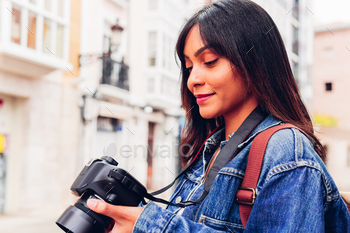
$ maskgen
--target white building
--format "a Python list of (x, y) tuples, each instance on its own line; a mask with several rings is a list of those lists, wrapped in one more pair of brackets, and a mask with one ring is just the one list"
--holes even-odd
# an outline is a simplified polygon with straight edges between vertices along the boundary
[[(6, 232), (20, 226), (23, 222), (17, 220), (22, 216), (36, 216), (33, 221), (54, 213), (64, 205), (68, 205), (72, 200), (68, 191), (71, 184), (66, 182), (74, 177), (75, 161), (78, 143), (78, 125), (79, 109), (77, 103), (77, 93), (73, 81), (78, 73), (78, 68), (74, 62), (79, 60), (70, 58), (75, 55), (76, 50), (69, 48), (79, 42), (79, 36), (74, 31), (80, 24), (71, 13), (76, 4), (71, 4), (71, 0), (1, 0), (0, 6), (0, 142), (3, 146), (6, 139), (8, 146), (0, 148), (0, 232)], [(76, 36), (71, 39), (70, 35)]]
[[(184, 115), (180, 101), (180, 73), (174, 57), (175, 43), (181, 26), (189, 15), (208, 1), (204, 0), (14, 0), (1, 0), (0, 5), (0, 212), (7, 214), (0, 216), (0, 232), (30, 232), (27, 225), (20, 228), (20, 224), (43, 220), (43, 216), (59, 215), (74, 199), (69, 190), (74, 179), (88, 160), (105, 155), (115, 156), (121, 167), (130, 172), (151, 191), (163, 187), (174, 179), (179, 167), (177, 148), (180, 124), (179, 117)], [(258, 1), (272, 15), (282, 34), (297, 78), (305, 99), (309, 98), (308, 86), (309, 42), (307, 31), (310, 13), (306, 10), (306, 0), (300, 2), (299, 11), (295, 11), (296, 0), (265, 1)], [(122, 31), (120, 43), (110, 44), (113, 27)], [(49, 232), (38, 223), (38, 232)], [(25, 220), (21, 218), (22, 214), (36, 216)], [(19, 231), (13, 231), (13, 222), (18, 226)], [(107, 146), (116, 144), (116, 151)], [(3, 149), (5, 139), (8, 146)], [(169, 193), (162, 196), (169, 198)], [(50, 224), (57, 219), (50, 219)]]
[[(203, 1), (147, 0), (136, 0), (126, 1), (122, 0), (106, 1), (87, 0), (82, 2), (81, 57), (81, 63), (79, 85), (82, 97), (82, 104), (84, 120), (82, 124), (82, 143), (80, 167), (92, 158), (103, 156), (109, 145), (115, 143), (117, 151), (110, 154), (119, 162), (119, 166), (130, 172), (134, 176), (151, 191), (165, 186), (173, 180), (179, 169), (179, 160), (177, 150), (179, 131), (179, 117), (185, 113), (181, 111), (180, 94), (180, 72), (174, 58), (175, 44), (180, 28), (188, 14), (193, 12), (194, 8), (203, 5)], [(117, 46), (113, 43), (112, 29), (122, 27), (122, 34), (120, 42)], [(108, 71), (111, 66), (106, 62), (109, 58), (114, 63), (112, 72)], [(122, 73), (127, 75), (121, 77), (120, 68), (125, 65), (126, 69)], [(110, 58), (108, 52), (110, 47), (112, 52)], [(101, 57), (105, 53), (105, 63)], [(113, 46), (108, 46), (111, 40)]]

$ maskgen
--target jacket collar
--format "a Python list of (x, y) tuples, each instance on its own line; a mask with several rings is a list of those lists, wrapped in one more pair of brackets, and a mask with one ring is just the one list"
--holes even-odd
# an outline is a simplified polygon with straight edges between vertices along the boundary
[(254, 128), (245, 141), (238, 145), (238, 148), (240, 148), (244, 146), (248, 143), (249, 143), (254, 139), (256, 135), (267, 129), (280, 124), (283, 122), (272, 115), (268, 115), (267, 117)]
[[(265, 119), (256, 126), (248, 136), (238, 147), (239, 148), (250, 142), (256, 135), (265, 130), (274, 126), (281, 124), (283, 122), (271, 115), (268, 115)], [(225, 137), (225, 128), (223, 127), (209, 137), (205, 143), (206, 148), (207, 147), (217, 147), (220, 143), (224, 141)], [(230, 140), (234, 133), (234, 132), (229, 135)]]

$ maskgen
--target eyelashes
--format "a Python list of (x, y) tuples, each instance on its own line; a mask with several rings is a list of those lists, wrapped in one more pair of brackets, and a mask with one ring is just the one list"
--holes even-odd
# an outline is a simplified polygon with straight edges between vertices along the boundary
[(205, 63), (204, 64), (210, 67), (214, 65), (218, 60), (219, 59), (216, 59)]
[[(216, 59), (208, 62), (205, 62), (204, 65), (206, 65), (208, 67), (213, 67), (217, 62), (219, 58)], [(191, 71), (193, 67), (187, 67), (189, 68), (185, 68), (186, 73), (187, 72), (191, 72)]]

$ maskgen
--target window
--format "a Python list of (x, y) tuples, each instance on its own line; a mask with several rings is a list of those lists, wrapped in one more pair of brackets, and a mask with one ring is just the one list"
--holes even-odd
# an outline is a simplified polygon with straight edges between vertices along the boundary
[(27, 0), (25, 1), (16, 1), (16, 3), (9, 2), (13, 5), (11, 8), (13, 12), (11, 26), (11, 42), (27, 48), (29, 48), (51, 56), (55, 55), (56, 57), (68, 59), (68, 52), (63, 48), (68, 48), (67, 44), (69, 43), (68, 32), (69, 34), (69, 14), (66, 13), (66, 6), (68, 6), (69, 0)]
[(152, 67), (156, 66), (156, 62), (157, 44), (157, 33), (153, 31), (148, 33), (148, 47), (149, 51), (148, 62), (149, 66)]
[(35, 13), (31, 12), (29, 12), (28, 23), (28, 25), (27, 30), (28, 28), (27, 37), (27, 47), (34, 49), (35, 49), (36, 39), (36, 35), (35, 37), (36, 32), (37, 18)]
[(14, 43), (20, 44), (21, 34), (21, 9), (19, 6), (13, 5), (12, 10), (13, 16), (12, 14), (11, 32), (11, 41)]
[(64, 28), (63, 25), (58, 24), (57, 27), (57, 32), (56, 39), (57, 37), (56, 52), (56, 56), (62, 58), (63, 58), (63, 44), (64, 34), (63, 36), (64, 30), (63, 32)]
[(297, 56), (299, 52), (299, 29), (293, 25), (293, 39), (292, 50)]
[(325, 87), (326, 91), (332, 91), (332, 83), (331, 82), (327, 82), (326, 84), (325, 82)]
[(118, 129), (118, 120), (114, 118), (111, 118), (98, 116), (97, 121), (97, 130), (99, 131), (112, 132), (116, 132)]
[(50, 47), (51, 35), (51, 22), (50, 20), (45, 18), (44, 20), (43, 33), (43, 53), (50, 54), (49, 47)]

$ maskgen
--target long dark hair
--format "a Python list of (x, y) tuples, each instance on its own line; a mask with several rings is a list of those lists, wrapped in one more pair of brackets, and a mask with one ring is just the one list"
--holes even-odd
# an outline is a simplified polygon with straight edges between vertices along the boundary
[[(222, 116), (215, 119), (205, 119), (200, 116), (199, 109), (194, 96), (187, 88), (187, 82), (189, 75), (186, 69), (183, 51), (187, 35), (193, 26), (198, 24), (203, 43), (211, 50), (220, 56), (226, 57), (234, 64), (236, 69), (240, 70), (249, 92), (257, 98), (261, 107), (274, 116), (284, 122), (294, 124), (308, 134), (314, 144), (314, 149), (324, 161), (326, 157), (325, 150), (315, 135), (313, 125), (309, 114), (300, 96), (299, 90), (291, 70), (284, 44), (276, 25), (266, 11), (254, 2), (247, 0), (222, 0), (202, 8), (186, 22), (181, 31), (176, 46), (176, 51), (181, 63), (182, 80), (181, 85), (182, 106), (186, 112), (186, 122), (180, 142), (180, 150), (182, 165), (186, 165), (200, 148), (201, 145), (211, 131), (223, 121)], [(191, 147), (184, 146), (191, 145)]]

